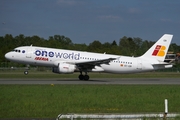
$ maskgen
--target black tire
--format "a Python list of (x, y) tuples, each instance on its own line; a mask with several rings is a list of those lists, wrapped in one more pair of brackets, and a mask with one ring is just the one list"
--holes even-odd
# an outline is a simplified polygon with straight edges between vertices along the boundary
[(84, 80), (84, 75), (79, 75), (79, 80)]
[(24, 71), (24, 74), (27, 75), (28, 75), (28, 71)]
[(89, 80), (89, 76), (87, 75), (85, 75), (84, 78), (84, 80)]

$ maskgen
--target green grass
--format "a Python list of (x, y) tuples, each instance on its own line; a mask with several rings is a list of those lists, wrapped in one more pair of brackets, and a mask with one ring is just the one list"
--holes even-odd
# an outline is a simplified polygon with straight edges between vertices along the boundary
[(55, 118), (58, 114), (67, 113), (151, 113), (155, 113), (164, 112), (164, 99), (168, 99), (169, 108), (169, 112), (180, 112), (180, 85), (0, 85), (0, 118)]

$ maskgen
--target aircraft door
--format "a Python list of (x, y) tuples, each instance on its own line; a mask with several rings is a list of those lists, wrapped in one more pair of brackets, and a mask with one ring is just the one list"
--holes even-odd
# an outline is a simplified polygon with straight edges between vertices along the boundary
[(26, 58), (31, 58), (31, 53), (32, 55), (31, 49), (32, 51), (31, 47), (28, 47), (26, 51)]
[(137, 69), (142, 70), (142, 60), (141, 59), (137, 59)]

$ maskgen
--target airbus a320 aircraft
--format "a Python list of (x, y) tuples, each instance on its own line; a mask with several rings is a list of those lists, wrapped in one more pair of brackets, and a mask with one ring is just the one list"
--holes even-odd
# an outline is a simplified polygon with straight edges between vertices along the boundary
[[(46, 66), (52, 67), (52, 72), (61, 74), (62, 73), (72, 73), (76, 71), (80, 71), (79, 79), (82, 80), (89, 80), (88, 72), (92, 72), (95, 71), (99, 72), (118, 73), (134, 73), (152, 71), (160, 69), (169, 68), (173, 67), (172, 66), (172, 65), (164, 61), (166, 55), (173, 36), (173, 35), (168, 34), (164, 34), (146, 53), (139, 57), (132, 57), (115, 55), (107, 54), (94, 53), (90, 52), (86, 52), (70, 50), (58, 49), (42, 47), (32, 46), (23, 46), (15, 48), (14, 50), (5, 54), (6, 59), (15, 62), (29, 65)], [(23, 73), (28, 74), (28, 70)], [(81, 73), (85, 72), (85, 74), (84, 75)]]

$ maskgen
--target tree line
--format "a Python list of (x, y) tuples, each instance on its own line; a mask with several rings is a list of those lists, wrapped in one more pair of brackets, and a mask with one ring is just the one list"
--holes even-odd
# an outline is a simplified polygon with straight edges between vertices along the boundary
[[(139, 56), (146, 52), (156, 41), (142, 40), (141, 38), (137, 37), (136, 38), (128, 37), (125, 36), (119, 39), (119, 43), (117, 43), (115, 39), (110, 42), (101, 43), (99, 40), (95, 40), (91, 43), (88, 45), (84, 43), (81, 44), (73, 43), (71, 39), (63, 35), (57, 35), (51, 36), (47, 39), (45, 39), (35, 35), (36, 36), (25, 36), (22, 34), (19, 35), (14, 37), (10, 34), (6, 34), (5, 36), (0, 36), (0, 63), (9, 62), (5, 59), (4, 54), (12, 50), (17, 47), (22, 46), (29, 46), (31, 45), (36, 46), (49, 47), (63, 49), (77, 50), (91, 52), (103, 53), (110, 54), (122, 55), (131, 56)], [(169, 48), (169, 51), (176, 53), (180, 52), (180, 46), (175, 43), (172, 43)]]

